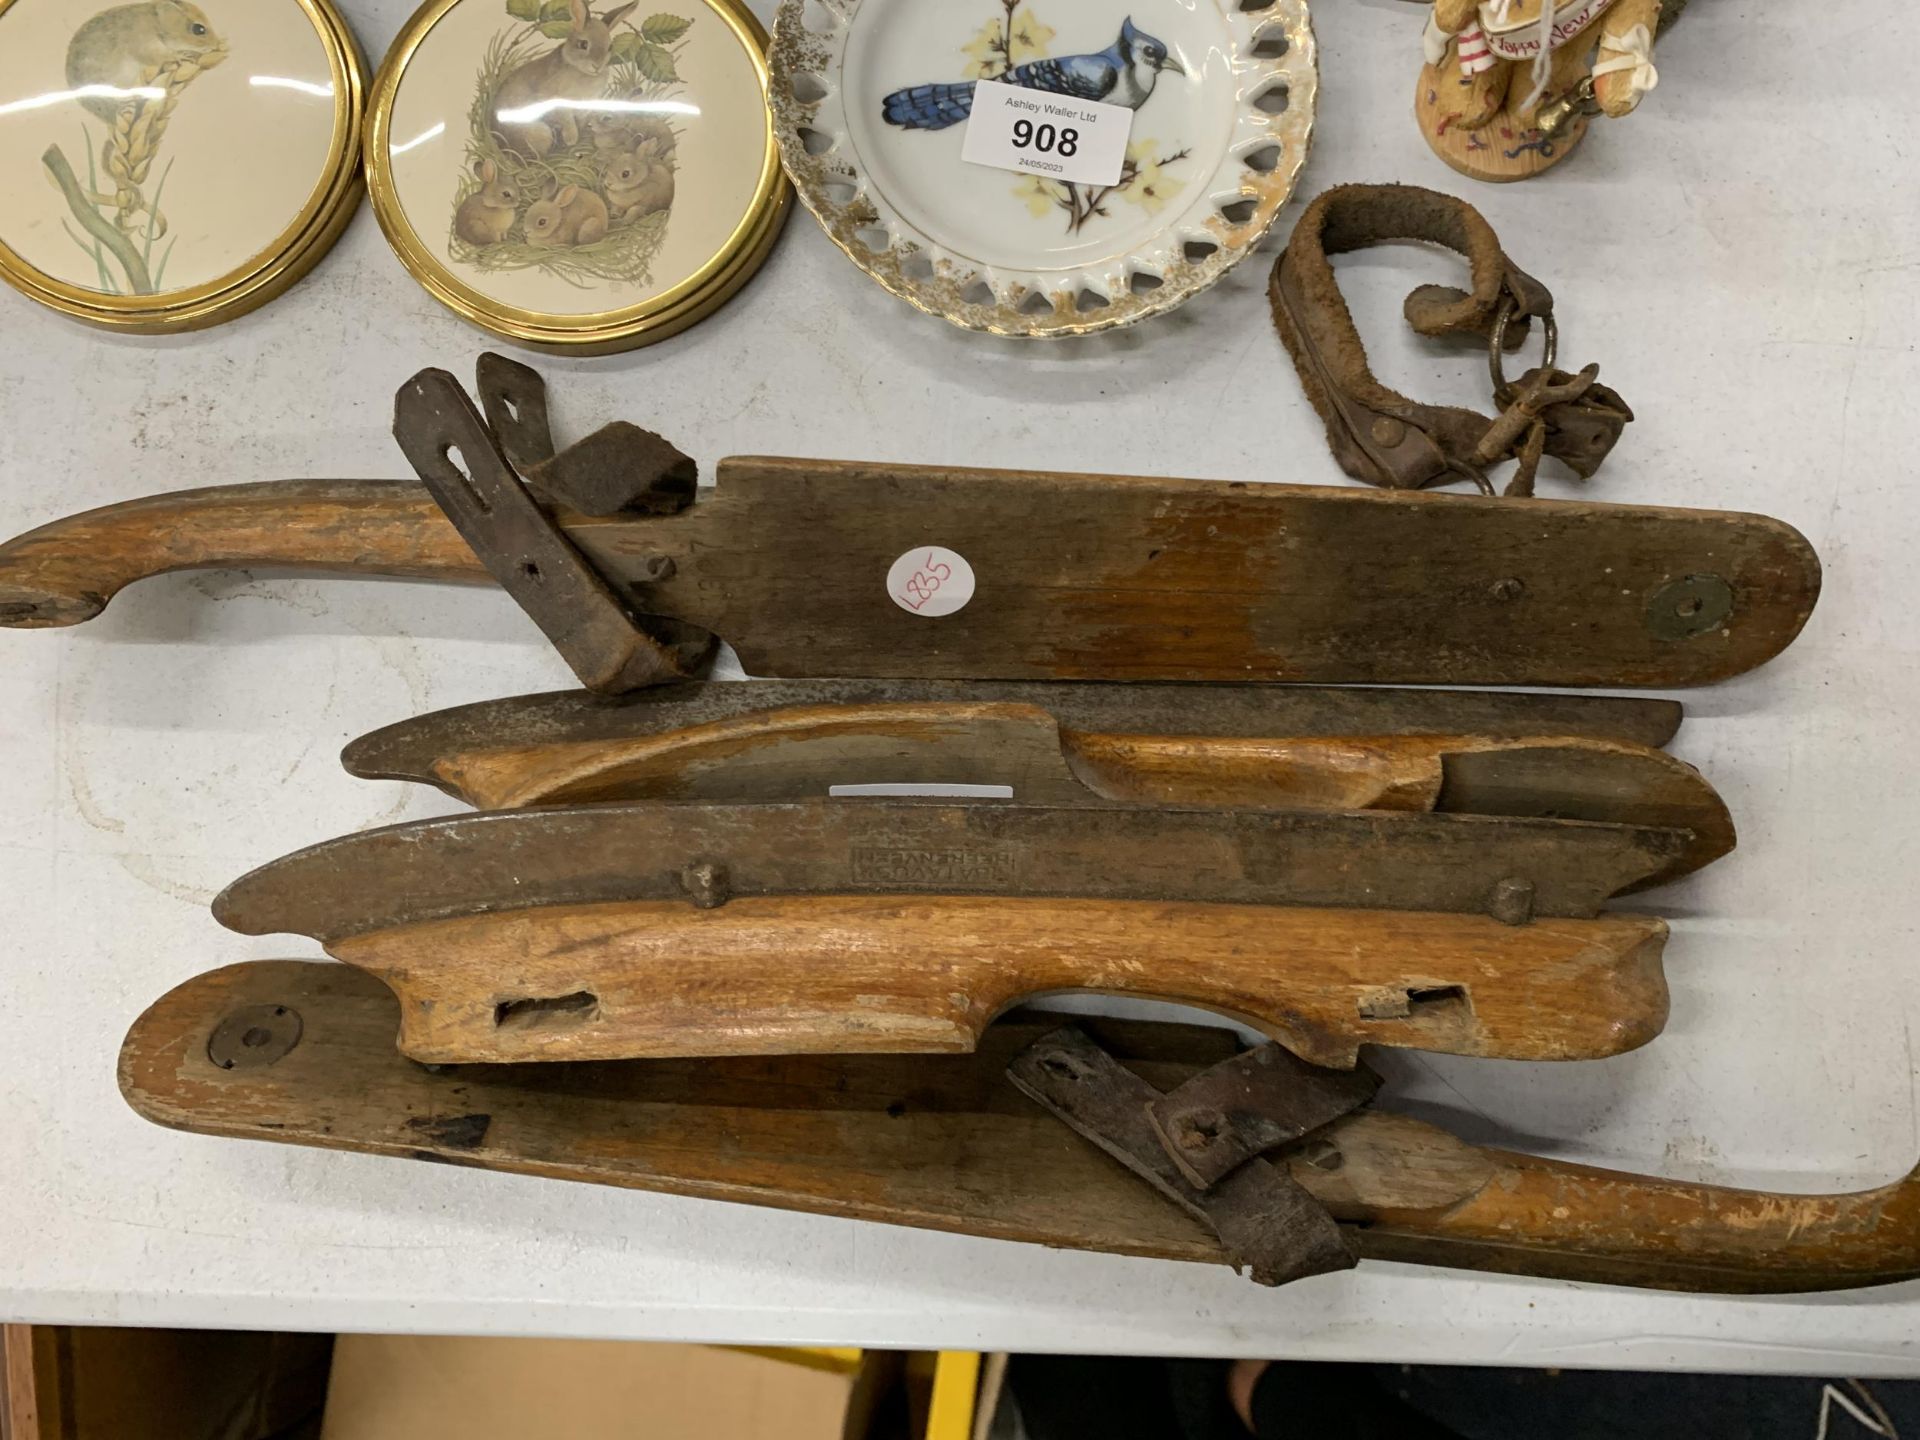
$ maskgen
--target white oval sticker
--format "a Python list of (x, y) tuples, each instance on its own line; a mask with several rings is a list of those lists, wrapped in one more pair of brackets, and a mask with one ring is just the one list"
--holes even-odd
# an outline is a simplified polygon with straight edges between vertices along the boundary
[(912, 614), (927, 617), (945, 616), (959, 611), (971, 600), (975, 591), (975, 574), (967, 560), (953, 550), (933, 545), (919, 546), (901, 555), (890, 567), (886, 581), (888, 596), (896, 605)]

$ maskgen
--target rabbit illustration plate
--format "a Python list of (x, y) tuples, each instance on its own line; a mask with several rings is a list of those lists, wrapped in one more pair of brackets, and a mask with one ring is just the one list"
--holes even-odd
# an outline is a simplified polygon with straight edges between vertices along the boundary
[[(1057, 336), (1111, 329), (1172, 308), (1210, 285), (1255, 247), (1290, 194), (1309, 142), (1318, 80), (1307, 0), (1062, 0), (782, 0), (774, 30), (771, 100), (783, 163), (808, 208), (853, 261), (893, 294), (963, 327), (1015, 336)], [(1118, 176), (1111, 184), (1071, 182), (965, 162), (962, 151), (976, 84), (984, 79), (1031, 89), (1039, 101), (1096, 100), (1134, 111)]]
[(320, 258), (346, 225), (357, 202), (364, 79), (351, 33), (327, 0), (0, 0), (0, 274), (24, 294), (72, 316), (123, 331), (164, 332), (204, 326), (250, 310), (287, 288)]
[(692, 324), (722, 303), (759, 267), (778, 232), (792, 193), (780, 171), (766, 104), (765, 31), (735, 0), (429, 0), (399, 37), (374, 82), (367, 141), (369, 187), (380, 224), (406, 268), (437, 299), (482, 328), (538, 349), (600, 354), (651, 342)]

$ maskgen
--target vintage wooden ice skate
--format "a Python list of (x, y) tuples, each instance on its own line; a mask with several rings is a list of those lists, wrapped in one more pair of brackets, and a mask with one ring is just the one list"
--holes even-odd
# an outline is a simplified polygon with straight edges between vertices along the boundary
[(1363, 1042), (1516, 1058), (1569, 1059), (1617, 1053), (1649, 1041), (1665, 1021), (1664, 923), (1646, 916), (1595, 916), (1607, 897), (1662, 871), (1692, 842), (1688, 832), (1570, 821), (1421, 814), (1318, 814), (1229, 810), (852, 800), (795, 804), (616, 804), (487, 813), (385, 827), (314, 846), (245, 875), (215, 900), (215, 917), (243, 934), (302, 933), (385, 980), (403, 997), (401, 1047), (416, 1059), (447, 1062), (817, 1051), (967, 1049), (1000, 1011), (1030, 995), (1073, 989), (1181, 1000), (1245, 1019), (1319, 1064), (1349, 1065)]
[(282, 567), (507, 583), (590, 688), (612, 691), (699, 674), (717, 638), (730, 641), (751, 673), (790, 676), (1675, 686), (1709, 683), (1763, 664), (1798, 634), (1818, 595), (1819, 564), (1801, 535), (1773, 519), (1719, 512), (1217, 482), (752, 458), (721, 461), (715, 488), (696, 502), (684, 459), (632, 427), (613, 427), (556, 454), (535, 405), (539, 377), (497, 357), (481, 388), (495, 421), (491, 431), (444, 372), (425, 372), (402, 390), (398, 428), (410, 457), (463, 528), (457, 530), (424, 487), (409, 482), (287, 481), (161, 496), (62, 520), (0, 546), (0, 624), (47, 627), (91, 618), (128, 582), (164, 571), (207, 566)]
[(1734, 830), (1723, 803), (1697, 771), (1645, 743), (1571, 730), (1628, 717), (1566, 697), (1306, 689), (1302, 687), (771, 681), (655, 688), (615, 701), (569, 691), (477, 704), (402, 721), (348, 745), (342, 761), (359, 776), (428, 782), (483, 809), (628, 800), (783, 801), (825, 797), (837, 787), (919, 784), (1001, 787), (1021, 802), (1054, 805), (1130, 803), (1296, 810), (1402, 810), (1587, 820), (1689, 830), (1694, 840), (1648, 887), (1696, 870), (1732, 849)]
[[(992, 1026), (973, 1055), (750, 1058), (424, 1069), (394, 1051), (398, 1004), (380, 983), (344, 965), (274, 960), (233, 966), (187, 981), (134, 1023), (119, 1058), (122, 1094), (148, 1120), (196, 1133), (358, 1151), (951, 1231), (1065, 1248), (1219, 1264), (1229, 1257), (1218, 1232), (1188, 1209), (1171, 1203), (1009, 1084), (1009, 1065), (1055, 1063), (1068, 1079), (1084, 1052), (1055, 1056), (1057, 1019), (1014, 1017)], [(1337, 1240), (1360, 1258), (1695, 1292), (1786, 1293), (1871, 1286), (1920, 1276), (1920, 1175), (1856, 1195), (1774, 1194), (1681, 1183), (1472, 1146), (1432, 1125), (1376, 1109), (1339, 1112), (1371, 1088), (1363, 1084), (1252, 1131), (1248, 1145), (1281, 1144), (1258, 1163), (1290, 1182), (1341, 1222)], [(1206, 1074), (1237, 1051), (1231, 1032), (1185, 1026), (1080, 1020), (1145, 1103), (1204, 1181), (1214, 1147), (1178, 1144), (1196, 1131), (1182, 1101), (1219, 1100), (1221, 1079), (1244, 1086), (1244, 1074)], [(1281, 1246), (1279, 1278), (1346, 1260)], [(1248, 1115), (1229, 1088), (1219, 1134), (1242, 1137)], [(1258, 1206), (1232, 1211), (1256, 1244), (1235, 1258), (1260, 1261)]]

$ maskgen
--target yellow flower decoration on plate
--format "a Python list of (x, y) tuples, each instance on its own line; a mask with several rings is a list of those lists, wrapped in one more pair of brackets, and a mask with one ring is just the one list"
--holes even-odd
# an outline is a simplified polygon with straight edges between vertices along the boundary
[(1014, 65), (1049, 56), (1048, 46), (1055, 37), (1056, 31), (1039, 20), (1030, 9), (1023, 9), (1014, 16), (1011, 29), (1011, 60)]
[(962, 50), (972, 63), (966, 69), (967, 77), (977, 79), (992, 78), (1005, 72), (1005, 59), (1001, 50), (1001, 27), (999, 21), (989, 21)]
[(1144, 139), (1129, 144), (1120, 180), (1113, 190), (1122, 200), (1140, 207), (1150, 214), (1157, 214), (1185, 187), (1181, 181), (1167, 176), (1160, 161), (1158, 141), (1151, 139)]
[(1025, 204), (1034, 217), (1043, 217), (1061, 203), (1061, 197), (1055, 183), (1037, 177), (1029, 176), (1021, 179), (1011, 193)]

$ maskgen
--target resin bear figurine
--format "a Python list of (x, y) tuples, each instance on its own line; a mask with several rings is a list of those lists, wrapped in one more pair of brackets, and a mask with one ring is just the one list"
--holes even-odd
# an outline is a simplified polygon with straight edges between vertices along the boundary
[(1422, 130), (1438, 155), (1463, 174), (1488, 181), (1522, 180), (1556, 165), (1579, 142), (1591, 115), (1626, 116), (1658, 81), (1652, 52), (1662, 10), (1659, 0), (1434, 0), (1423, 40), (1426, 57), (1415, 108)]

